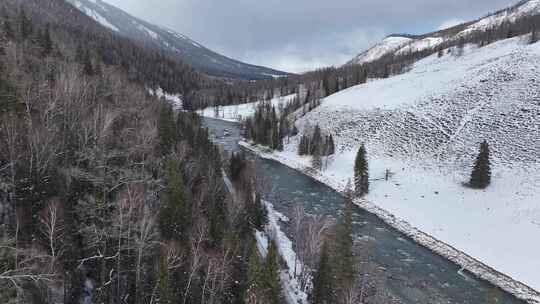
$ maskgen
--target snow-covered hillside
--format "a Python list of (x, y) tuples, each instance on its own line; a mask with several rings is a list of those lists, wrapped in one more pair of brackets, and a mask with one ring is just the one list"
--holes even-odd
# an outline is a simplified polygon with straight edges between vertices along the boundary
[[(258, 104), (265, 101), (256, 102), (236, 105), (227, 106), (211, 107), (198, 111), (201, 116), (212, 118), (216, 118), (228, 121), (238, 122), (243, 120), (254, 115), (256, 109)], [(271, 101), (272, 105), (278, 110), (279, 110), (280, 105), (285, 106), (289, 102), (293, 100), (297, 96), (294, 94), (286, 96), (273, 98)]]
[(489, 16), (481, 19), (468, 26), (468, 27), (457, 35), (467, 34), (473, 31), (484, 30), (500, 25), (506, 22), (513, 22), (520, 18), (524, 16), (540, 13), (540, 0), (526, 0), (521, 2), (517, 5), (511, 8)]
[(431, 48), (435, 48), (447, 41), (457, 41), (463, 36), (493, 28), (507, 22), (513, 22), (525, 16), (540, 14), (540, 0), (526, 0), (520, 2), (514, 6), (465, 25), (456, 27), (463, 27), (457, 34), (449, 34), (445, 31), (439, 31), (415, 37), (413, 36), (405, 37), (395, 36), (390, 36), (386, 38), (380, 43), (362, 53), (346, 64), (362, 64), (372, 62), (386, 55), (392, 54), (399, 55), (406, 54), (410, 52), (422, 51)]
[(379, 59), (385, 55), (390, 53), (395, 52), (400, 49), (405, 45), (406, 45), (414, 39), (405, 37), (395, 36), (389, 36), (382, 41), (366, 51), (357, 56), (348, 63), (351, 64), (361, 64), (367, 62), (371, 62)]
[(287, 73), (268, 68), (247, 64), (224, 56), (210, 50), (186, 36), (169, 29), (149, 23), (132, 16), (121, 10), (101, 0), (66, 0), (82, 12), (104, 26), (130, 39), (142, 42), (147, 45), (153, 46), (164, 50), (176, 55), (183, 61), (197, 69), (212, 76), (248, 79), (267, 79), (275, 77), (280, 77), (290, 75)]
[[(448, 54), (440, 58), (434, 55), (417, 62), (410, 72), (386, 79), (376, 80), (342, 91), (323, 100), (322, 105), (296, 122), (302, 135), (318, 123), (324, 131), (333, 133), (338, 153), (328, 162), (328, 167), (322, 174), (338, 188), (342, 188), (353, 175), (355, 153), (361, 143), (365, 143), (369, 154), (371, 191), (367, 198), (370, 202), (404, 220), (423, 231), (459, 249), (502, 272), (540, 291), (540, 266), (538, 237), (540, 232), (540, 44), (526, 45), (527, 36), (497, 42), (483, 48), (467, 45), (461, 58)], [(479, 145), (482, 140), (487, 140), (492, 148), (493, 183), (487, 190), (479, 191), (462, 186), (468, 179)], [(296, 156), (298, 140), (297, 136), (276, 156), (309, 166), (310, 159)], [(394, 174), (388, 182), (384, 180), (386, 168)]]

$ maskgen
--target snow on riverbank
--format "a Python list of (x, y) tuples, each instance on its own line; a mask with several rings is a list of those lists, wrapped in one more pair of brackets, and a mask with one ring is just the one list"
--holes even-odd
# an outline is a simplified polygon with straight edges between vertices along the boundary
[[(232, 122), (239, 122), (249, 117), (254, 115), (257, 105), (264, 101), (259, 101), (257, 102), (226, 106), (213, 107), (209, 107), (203, 110), (198, 111), (198, 114), (205, 117), (219, 119)], [(286, 96), (273, 98), (271, 101), (272, 105), (276, 107), (276, 110), (278, 110), (280, 105), (284, 106), (295, 98), (296, 94)]]
[(268, 251), (269, 241), (269, 237), (275, 242), (279, 253), (287, 265), (287, 270), (282, 271), (281, 276), (282, 287), (288, 304), (308, 304), (307, 295), (301, 289), (298, 280), (294, 278), (294, 269), (296, 264), (297, 272), (301, 271), (301, 267), (296, 261), (296, 253), (294, 252), (292, 242), (282, 230), (280, 226), (280, 222), (288, 222), (288, 218), (279, 212), (275, 210), (272, 204), (268, 202), (264, 202), (268, 212), (268, 224), (265, 230), (265, 233), (258, 231), (255, 234), (257, 242), (257, 247), (261, 256), (265, 257)]
[[(514, 192), (506, 194), (491, 190), (476, 192), (462, 187), (446, 179), (444, 175), (435, 174), (420, 168), (411, 167), (395, 174), (390, 181), (373, 181), (371, 193), (366, 200), (359, 200), (355, 202), (360, 207), (376, 215), (420, 244), (466, 269), (480, 278), (488, 281), (514, 295), (531, 303), (540, 303), (540, 294), (532, 289), (500, 272), (505, 271), (511, 275), (518, 269), (523, 274), (530, 274), (529, 278), (534, 282), (539, 268), (538, 251), (531, 247), (531, 251), (512, 247), (514, 242), (526, 242), (532, 246), (538, 246), (538, 242), (534, 242), (531, 235), (524, 235), (518, 231), (528, 224), (515, 219), (508, 222), (512, 215), (512, 202), (504, 199), (513, 196)], [(298, 157), (293, 151), (273, 153), (262, 147), (255, 147), (247, 143), (240, 143), (243, 147), (256, 153), (261, 157), (274, 160), (302, 172), (339, 191), (343, 191), (347, 179), (352, 176), (352, 161), (355, 157), (352, 153), (341, 155), (330, 163), (327, 171), (321, 172), (311, 169), (308, 157)], [(524, 180), (512, 175), (508, 180), (496, 177), (500, 174), (496, 172), (493, 190), (498, 185), (504, 188), (512, 186)], [(371, 171), (375, 178), (379, 177), (392, 162), (371, 160)], [(526, 201), (522, 205), (527, 205), (527, 199), (531, 194), (521, 193), (521, 198)], [(486, 265), (486, 258), (496, 270)], [(507, 266), (503, 271), (499, 266)], [(504, 256), (499, 261), (498, 256)], [(528, 200), (532, 207), (533, 202)]]

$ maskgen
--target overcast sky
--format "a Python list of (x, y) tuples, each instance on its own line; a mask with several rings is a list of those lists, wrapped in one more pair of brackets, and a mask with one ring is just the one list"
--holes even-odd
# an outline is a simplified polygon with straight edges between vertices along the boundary
[(518, 0), (104, 0), (138, 17), (159, 25), (166, 26), (186, 35), (211, 49), (227, 56), (247, 62), (292, 72), (301, 72), (323, 66), (341, 65), (390, 33), (409, 33), (418, 34), (453, 25), (462, 21), (471, 20), (515, 3)]

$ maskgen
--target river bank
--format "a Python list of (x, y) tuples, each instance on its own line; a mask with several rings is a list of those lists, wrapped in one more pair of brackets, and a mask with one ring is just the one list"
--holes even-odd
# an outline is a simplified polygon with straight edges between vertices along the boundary
[[(443, 257), (462, 268), (460, 274), (466, 276), (466, 272), (469, 272), (479, 279), (487, 281), (503, 290), (528, 303), (536, 304), (540, 303), (540, 293), (522, 283), (517, 281), (459, 250), (419, 230), (406, 221), (398, 218), (389, 212), (366, 200), (356, 200), (355, 204), (359, 207), (375, 215), (392, 227), (409, 237), (417, 243), (427, 248), (438, 255)], [(295, 161), (292, 159), (269, 152), (266, 148), (254, 146), (246, 142), (239, 142), (240, 146), (248, 150), (262, 158), (275, 161), (300, 172), (340, 192), (344, 190), (343, 184), (336, 181), (320, 172)]]

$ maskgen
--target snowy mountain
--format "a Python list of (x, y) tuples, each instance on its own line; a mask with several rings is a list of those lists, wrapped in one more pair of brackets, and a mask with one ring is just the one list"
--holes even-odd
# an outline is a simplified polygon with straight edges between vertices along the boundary
[(382, 41), (366, 51), (360, 54), (353, 59), (347, 64), (360, 64), (374, 61), (390, 53), (396, 52), (398, 50), (402, 48), (413, 40), (412, 38), (397, 36), (388, 36)]
[(195, 68), (209, 75), (219, 77), (226, 77), (244, 79), (264, 79), (289, 75), (288, 73), (267, 68), (248, 64), (226, 57), (210, 50), (189, 38), (172, 30), (162, 27), (154, 25), (134, 17), (119, 9), (101, 0), (66, 0), (81, 11), (98, 22), (102, 25), (123, 36), (143, 43), (149, 46), (156, 47), (175, 54), (181, 60)]
[(381, 42), (352, 59), (348, 64), (361, 64), (373, 62), (387, 55), (400, 55), (412, 52), (421, 51), (430, 48), (435, 48), (448, 41), (458, 40), (463, 36), (480, 32), (493, 28), (502, 24), (515, 21), (525, 16), (540, 14), (540, 0), (524, 0), (513, 6), (472, 22), (465, 23), (454, 27), (418, 36), (410, 35), (392, 35), (387, 37)]

